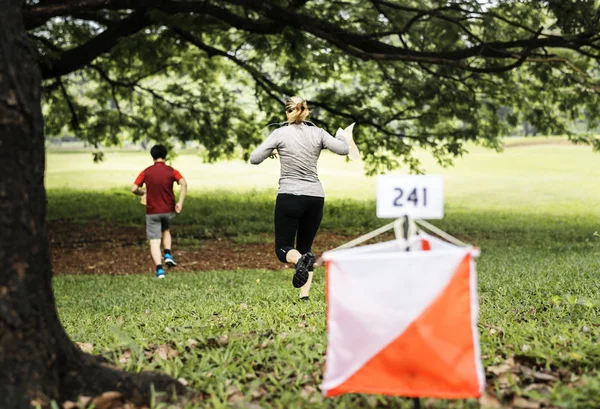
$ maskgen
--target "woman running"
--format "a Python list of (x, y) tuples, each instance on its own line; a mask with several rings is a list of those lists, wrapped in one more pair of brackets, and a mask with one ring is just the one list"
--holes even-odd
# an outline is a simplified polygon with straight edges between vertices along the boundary
[(251, 155), (250, 160), (252, 164), (259, 164), (269, 157), (278, 154), (280, 158), (280, 176), (274, 216), (275, 232), (275, 252), (281, 262), (295, 264), (295, 271), (292, 282), (295, 288), (300, 288), (300, 299), (307, 301), (312, 280), (315, 257), (311, 251), (313, 242), (323, 217), (324, 191), (317, 175), (317, 162), (322, 149), (328, 149), (340, 155), (347, 155), (349, 151), (349, 142), (342, 136), (335, 138), (324, 130), (305, 121), (310, 112), (304, 99), (296, 96), (289, 99), (286, 104), (287, 124), (275, 130)]

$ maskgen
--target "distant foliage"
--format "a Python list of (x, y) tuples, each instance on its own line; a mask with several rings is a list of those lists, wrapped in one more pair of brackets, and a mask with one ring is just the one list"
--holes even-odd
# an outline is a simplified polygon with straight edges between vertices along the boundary
[(216, 0), (167, 0), (146, 2), (125, 0), (83, 0), (74, 2), (24, 1), (25, 24), (40, 54), (40, 62), (45, 82), (44, 105), (48, 135), (75, 134), (93, 145), (119, 144), (125, 138), (131, 141), (176, 139), (201, 142), (209, 161), (249, 152), (263, 137), (260, 131), (268, 122), (282, 121), (284, 98), (297, 93), (308, 99), (313, 109), (312, 121), (333, 133), (339, 127), (357, 121), (356, 138), (369, 172), (380, 172), (405, 165), (417, 172), (421, 166), (413, 151), (425, 147), (444, 165), (464, 153), (464, 142), (474, 141), (499, 150), (501, 138), (526, 121), (539, 134), (569, 134), (575, 142), (600, 143), (588, 133), (570, 134), (574, 120), (585, 120), (590, 129), (597, 127), (600, 116), (598, 65), (600, 46), (598, 5), (596, 1), (497, 1), (371, 0), (367, 1), (277, 0), (262, 1)]

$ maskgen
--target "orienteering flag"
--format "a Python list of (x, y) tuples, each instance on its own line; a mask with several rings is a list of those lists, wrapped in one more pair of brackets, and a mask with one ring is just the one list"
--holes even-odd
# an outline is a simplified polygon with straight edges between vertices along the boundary
[(322, 387), (325, 396), (334, 396), (346, 393), (361, 393), (454, 399), (480, 397), (485, 380), (481, 363), (477, 325), (478, 307), (474, 258), (480, 253), (477, 248), (456, 246), (421, 232), (409, 240), (409, 252), (400, 246), (403, 242), (396, 240), (354, 248), (327, 252), (323, 255), (327, 273), (327, 324), (328, 340), (326, 366)]

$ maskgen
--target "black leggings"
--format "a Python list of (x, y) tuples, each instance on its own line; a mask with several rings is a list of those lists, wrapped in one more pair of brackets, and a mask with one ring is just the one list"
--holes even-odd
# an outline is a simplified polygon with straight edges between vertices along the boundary
[[(295, 248), (303, 255), (311, 250), (313, 241), (320, 225), (323, 216), (324, 198), (320, 197), (288, 194), (278, 194), (276, 201), (274, 218), (275, 230), (275, 252), (280, 261), (286, 263), (286, 254), (291, 250)], [(296, 238), (296, 246), (293, 245)]]

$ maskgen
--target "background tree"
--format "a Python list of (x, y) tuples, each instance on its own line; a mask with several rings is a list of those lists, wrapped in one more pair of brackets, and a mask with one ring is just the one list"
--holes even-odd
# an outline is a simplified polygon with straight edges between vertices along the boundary
[(162, 374), (126, 374), (108, 366), (98, 357), (84, 354), (67, 336), (58, 318), (51, 283), (52, 276), (46, 222), (46, 199), (44, 185), (45, 158), (42, 114), (40, 109), (41, 77), (35, 53), (29, 46), (19, 10), (18, 0), (0, 0), (0, 111), (0, 201), (0, 256), (4, 262), (0, 283), (0, 407), (20, 409), (38, 405), (48, 407), (51, 401), (77, 400), (80, 395), (95, 396), (107, 391), (118, 391), (124, 398), (140, 403), (149, 403), (152, 383), (157, 391), (177, 392), (181, 396), (185, 389), (179, 383)]
[[(60, 325), (53, 297), (45, 212), (43, 123), (40, 102), (42, 76), (47, 110), (47, 129), (51, 133), (68, 126), (92, 143), (115, 142), (124, 136), (199, 140), (213, 159), (233, 153), (236, 146), (248, 148), (259, 139), (257, 132), (263, 119), (255, 107), (279, 117), (283, 97), (302, 90), (316, 108), (315, 120), (330, 127), (353, 120), (360, 124), (359, 142), (371, 168), (396, 166), (395, 157), (400, 157), (414, 167), (419, 166), (410, 153), (418, 146), (428, 148), (442, 161), (461, 152), (464, 141), (477, 140), (496, 147), (499, 138), (521, 115), (542, 132), (565, 132), (569, 120), (585, 114), (591, 124), (598, 120), (597, 86), (598, 14), (595, 2), (531, 1), (479, 2), (387, 1), (240, 1), (107, 0), (39, 1), (0, 0), (0, 185), (0, 258), (6, 262), (0, 278), (0, 407), (21, 408), (114, 390), (137, 402), (148, 402), (151, 383), (159, 390), (183, 392), (180, 384), (158, 374), (125, 374), (78, 350)], [(39, 51), (36, 59), (24, 28)], [(67, 111), (72, 121), (62, 122)]]
[(298, 93), (308, 98), (314, 110), (314, 121), (332, 131), (353, 121), (357, 122), (357, 139), (370, 172), (393, 168), (405, 161), (414, 171), (420, 164), (412, 154), (417, 147), (428, 149), (442, 164), (463, 153), (465, 141), (474, 141), (499, 149), (499, 138), (508, 134), (512, 128), (526, 120), (540, 134), (569, 134), (576, 142), (598, 143), (587, 135), (574, 135), (569, 129), (574, 120), (584, 118), (593, 129), (599, 116), (597, 63), (600, 41), (597, 1), (504, 1), (368, 0), (336, 1), (314, 0), (99, 0), (65, 1), (25, 1), (24, 17), (29, 36), (39, 49), (47, 113), (47, 132), (57, 134), (66, 128), (93, 144), (116, 143), (123, 138), (164, 140), (173, 137), (183, 141), (199, 140), (211, 160), (233, 154), (238, 146), (246, 152), (263, 137), (258, 131), (268, 122), (281, 120), (284, 97)]

